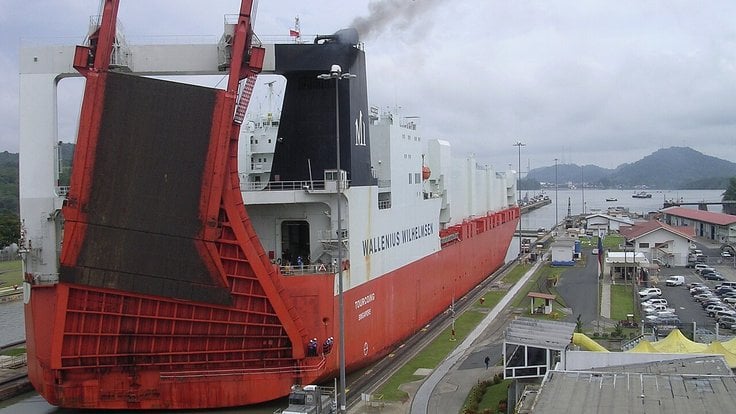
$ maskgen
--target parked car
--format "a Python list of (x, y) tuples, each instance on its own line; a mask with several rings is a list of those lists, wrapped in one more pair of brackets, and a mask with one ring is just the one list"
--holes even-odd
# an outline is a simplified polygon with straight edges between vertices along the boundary
[(685, 286), (689, 289), (692, 289), (698, 287), (702, 287), (706, 286), (702, 283), (700, 282), (693, 282), (689, 283)]
[(698, 263), (694, 265), (694, 270), (700, 274), (701, 270), (704, 269), (713, 269), (713, 268), (705, 264), (701, 263)]
[(642, 312), (646, 314), (656, 314), (660, 312), (671, 312), (673, 313), (677, 311), (673, 308), (667, 308), (666, 305), (654, 305), (652, 306), (647, 306), (642, 308)]
[(704, 275), (703, 278), (707, 280), (711, 280), (724, 281), (725, 279), (721, 274), (717, 273), (708, 273)]
[(677, 326), (681, 324), (681, 323), (680, 319), (676, 316), (672, 316), (668, 317), (660, 317), (653, 321), (651, 322), (658, 325), (670, 325)]
[(690, 291), (691, 296), (704, 293), (711, 292), (710, 288), (706, 286), (698, 286), (691, 288)]
[(714, 292), (715, 293), (720, 296), (724, 296), (728, 294), (735, 293), (736, 293), (736, 289), (733, 288), (729, 286), (722, 286), (715, 289)]
[(653, 298), (642, 302), (642, 306), (662, 305), (666, 306), (668, 303), (666, 299), (662, 298)]
[(724, 311), (731, 310), (730, 308), (725, 305), (710, 305), (705, 309), (709, 317), (715, 317), (716, 312), (720, 311)]
[(703, 276), (709, 273), (713, 273), (717, 271), (714, 268), (710, 267), (705, 267), (707, 268), (702, 268), (697, 270), (698, 274), (702, 276)]
[(712, 298), (706, 300), (701, 303), (701, 305), (705, 310), (708, 306), (715, 305), (724, 305), (724, 302), (717, 298)]
[(729, 251), (725, 250), (721, 252), (721, 257), (728, 258), (732, 257), (732, 255)]
[(736, 317), (732, 316), (723, 316), (718, 320), (718, 324), (720, 328), (731, 328), (732, 330), (732, 326), (736, 324)]
[(639, 296), (642, 297), (648, 296), (652, 295), (661, 296), (661, 290), (658, 288), (646, 288), (640, 291), (639, 292)]
[(736, 310), (731, 309), (727, 309), (727, 310), (720, 311), (716, 311), (714, 316), (716, 320), (716, 321), (720, 321), (720, 318), (727, 316), (736, 316)]
[(644, 317), (644, 321), (648, 323), (654, 323), (656, 324), (661, 323), (662, 320), (677, 318), (677, 315), (673, 313), (669, 312), (661, 312), (657, 314), (647, 315)]
[(707, 293), (702, 293), (698, 294), (693, 297), (696, 301), (701, 302), (707, 299), (716, 298), (718, 298), (711, 292), (705, 292)]
[(736, 304), (736, 296), (727, 296), (723, 298), (722, 299), (722, 300), (724, 303), (731, 304), (731, 305)]
[(684, 276), (670, 276), (665, 282), (666, 286), (680, 286), (684, 284)]

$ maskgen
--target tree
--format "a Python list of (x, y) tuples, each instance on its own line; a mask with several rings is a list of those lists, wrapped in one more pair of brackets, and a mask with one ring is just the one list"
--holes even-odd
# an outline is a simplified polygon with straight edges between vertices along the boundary
[[(736, 177), (732, 177), (729, 181), (729, 185), (722, 197), (722, 201), (729, 201), (736, 202)], [(736, 214), (736, 204), (723, 204), (723, 211), (728, 214)]]
[(4, 212), (0, 213), (0, 248), (3, 248), (12, 244), (13, 243), (17, 243), (20, 238), (20, 223), (19, 216), (12, 212)]

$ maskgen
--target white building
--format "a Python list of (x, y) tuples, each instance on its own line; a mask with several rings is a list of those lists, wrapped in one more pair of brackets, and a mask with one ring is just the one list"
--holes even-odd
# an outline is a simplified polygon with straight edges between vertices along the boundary
[(622, 228), (629, 227), (635, 224), (630, 218), (622, 217), (618, 217), (602, 213), (596, 213), (586, 216), (586, 228), (588, 231), (592, 230), (594, 235), (605, 235), (611, 232), (617, 232)]
[(673, 266), (686, 266), (688, 259), (688, 255), (690, 243), (694, 240), (691, 227), (674, 227), (658, 221), (653, 220), (648, 222), (639, 223), (629, 228), (621, 229), (620, 233), (626, 238), (628, 243), (633, 245), (635, 253), (641, 253), (650, 262)]
[(561, 266), (570, 266), (574, 265), (574, 257), (576, 240), (572, 238), (560, 237), (553, 242), (550, 247), (552, 260), (552, 265)]
[(722, 213), (698, 210), (680, 207), (671, 207), (661, 210), (663, 217), (663, 221), (670, 225), (677, 226), (688, 226), (694, 228), (694, 235), (715, 241), (721, 243), (736, 243), (736, 216)]

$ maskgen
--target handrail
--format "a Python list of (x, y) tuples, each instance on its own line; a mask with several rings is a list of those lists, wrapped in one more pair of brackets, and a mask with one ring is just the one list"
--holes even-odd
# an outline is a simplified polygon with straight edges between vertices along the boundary
[(322, 274), (337, 273), (337, 266), (332, 264), (318, 263), (313, 264), (303, 265), (280, 265), (279, 267), (282, 275), (295, 275), (318, 274)]
[[(258, 182), (251, 182), (241, 181), (240, 186), (241, 191), (285, 191), (304, 190), (308, 191), (317, 190), (326, 190), (326, 180), (302, 180), (300, 181), (280, 181)], [(343, 190), (349, 188), (349, 180), (343, 181)]]
[(172, 372), (161, 372), (160, 378), (165, 379), (190, 378), (201, 378), (216, 377), (236, 375), (253, 375), (262, 374), (285, 373), (300, 373), (317, 371), (323, 369), (326, 365), (326, 358), (323, 356), (316, 364), (311, 365), (283, 367), (265, 368), (243, 369), (235, 369), (211, 371), (183, 371), (174, 373)]

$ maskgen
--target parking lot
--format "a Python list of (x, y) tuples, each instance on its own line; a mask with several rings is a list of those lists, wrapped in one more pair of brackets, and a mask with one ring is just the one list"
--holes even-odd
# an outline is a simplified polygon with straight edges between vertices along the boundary
[[(662, 293), (661, 297), (667, 300), (667, 307), (674, 309), (678, 317), (683, 324), (690, 324), (695, 321), (698, 330), (705, 329), (715, 332), (716, 320), (707, 315), (700, 302), (695, 301), (686, 286), (694, 282), (699, 282), (712, 289), (724, 282), (705, 279), (696, 273), (695, 269), (682, 267), (675, 267), (671, 268), (661, 268), (652, 281), (651, 285), (661, 289)], [(724, 277), (726, 281), (736, 281), (736, 270), (733, 264), (733, 258), (721, 258), (718, 248), (699, 246), (707, 256), (706, 263), (713, 268)], [(665, 280), (672, 275), (679, 275), (684, 276), (684, 286), (665, 286)], [(731, 336), (736, 334), (732, 329), (720, 329), (719, 335)]]

